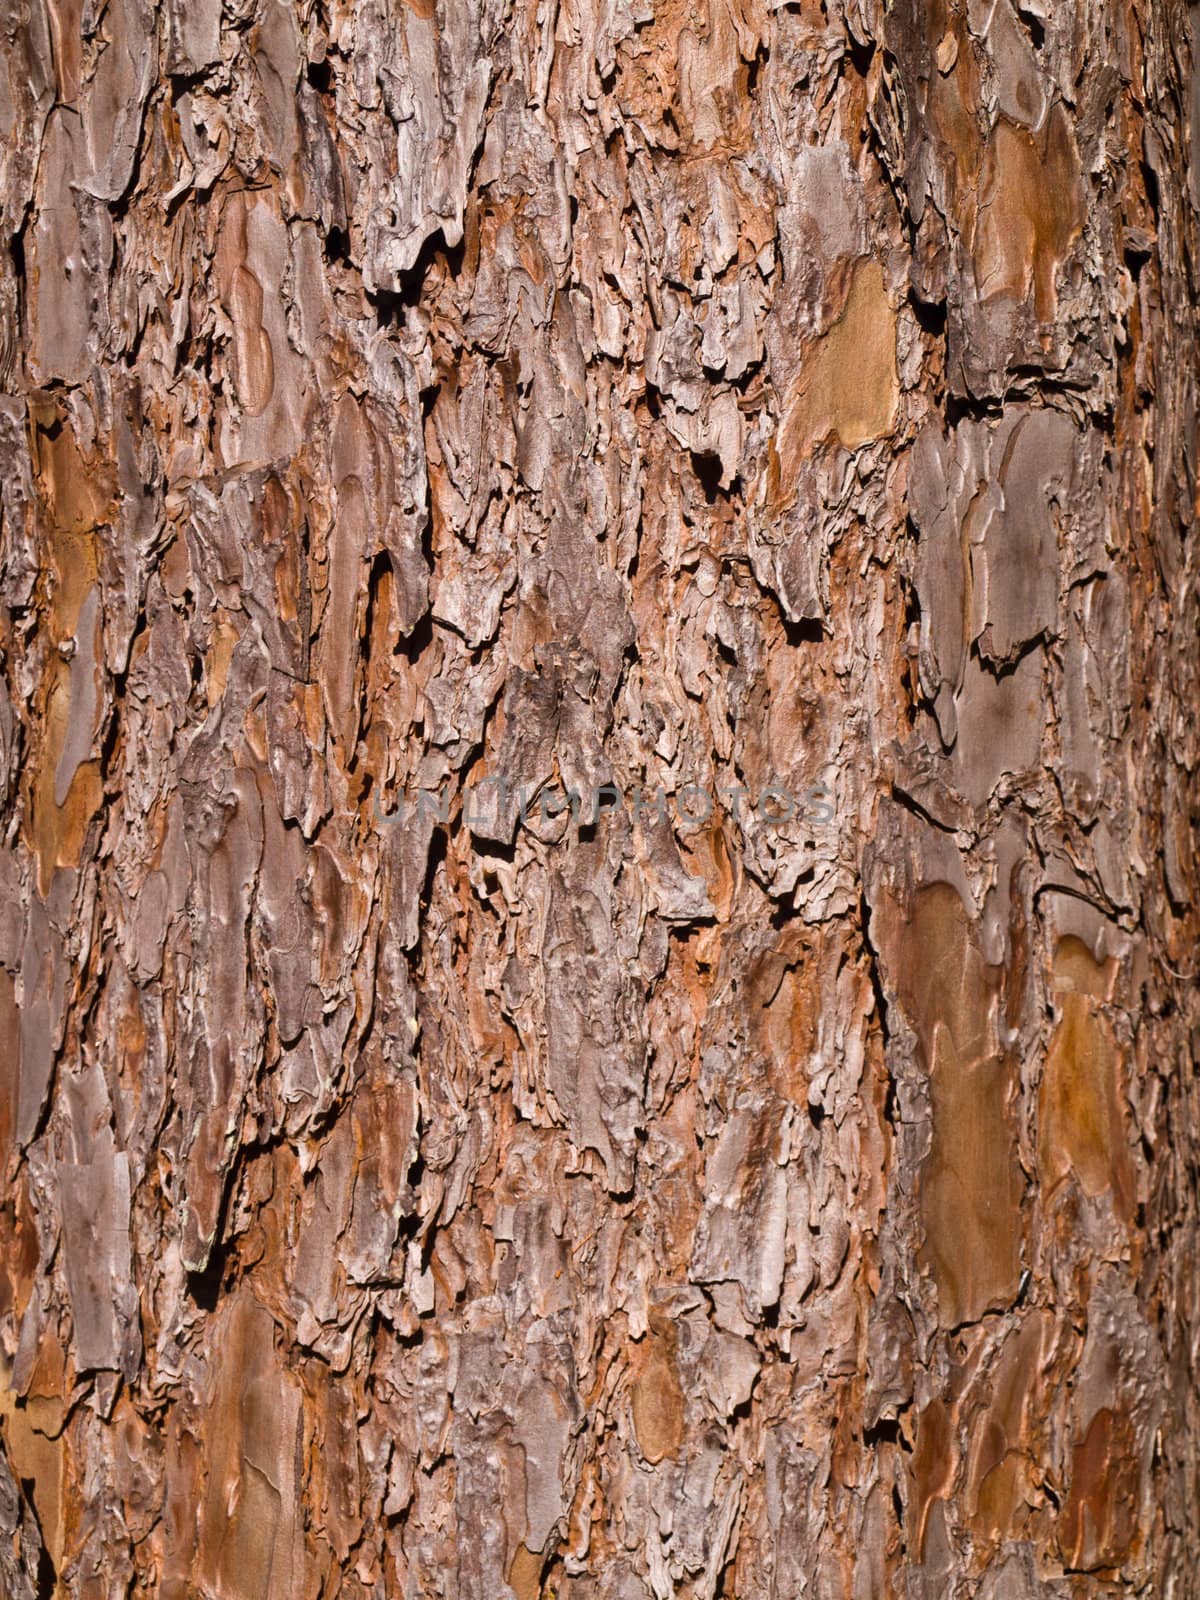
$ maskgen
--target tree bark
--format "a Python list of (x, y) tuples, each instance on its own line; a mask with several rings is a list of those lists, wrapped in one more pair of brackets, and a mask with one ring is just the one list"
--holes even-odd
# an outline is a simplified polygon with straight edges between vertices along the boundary
[(1197, 878), (1197, 259), (1200, 9), (1172, 0), (826, 0), (517, 4), (6, 0), (2, 124), (0, 730), (0, 1160), (6, 1173), (0, 1306), (0, 1590), (9, 1596), (698, 1600), (1200, 1596)]

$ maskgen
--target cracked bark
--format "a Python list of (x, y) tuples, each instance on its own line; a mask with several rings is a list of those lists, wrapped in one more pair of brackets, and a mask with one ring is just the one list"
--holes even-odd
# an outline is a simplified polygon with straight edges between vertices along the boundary
[[(1200, 1595), (1198, 1346), (1196, 336), (1200, 6), (922, 0), (553, 5), (9, 0), (0, 86), (0, 452), (4, 487), (0, 589), (0, 1158), (5, 1174), (0, 1292), (0, 1589), (11, 1595), (615, 1600)], [(649, 806), (588, 825), (512, 797), (513, 792), (717, 796), (709, 818)], [(759, 803), (769, 786), (832, 803), (789, 819)], [(493, 809), (463, 810), (466, 788), (492, 780)]]

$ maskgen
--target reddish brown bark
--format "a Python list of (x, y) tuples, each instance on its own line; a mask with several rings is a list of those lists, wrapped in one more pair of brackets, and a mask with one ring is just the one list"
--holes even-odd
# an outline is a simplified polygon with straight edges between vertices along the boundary
[[(1199, 1595), (1196, 998), (1196, 7), (929, 0), (522, 6), (12, 1), (0, 85), (1, 662), (0, 1156), (6, 1179), (0, 1300), (0, 1590), (23, 1596), (440, 1596), (447, 1600), (850, 1600)], [(623, 804), (581, 826), (564, 792)]]

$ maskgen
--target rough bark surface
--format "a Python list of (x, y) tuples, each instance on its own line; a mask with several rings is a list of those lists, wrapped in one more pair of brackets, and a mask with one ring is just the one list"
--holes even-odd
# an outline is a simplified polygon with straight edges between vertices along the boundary
[[(4, 490), (0, 595), (0, 1157), (5, 1175), (0, 1315), (0, 1590), (10, 1596), (640, 1600), (841, 1600), (1200, 1595), (1197, 877), (1197, 227), (1200, 11), (1173, 0), (695, 0), (340, 0), (4, 0), (0, 73), (0, 455)], [(464, 812), (465, 790), (490, 778), (542, 794), (691, 790), (690, 815), (653, 801), (586, 824), (551, 805)], [(832, 797), (805, 818), (762, 801), (769, 787)]]

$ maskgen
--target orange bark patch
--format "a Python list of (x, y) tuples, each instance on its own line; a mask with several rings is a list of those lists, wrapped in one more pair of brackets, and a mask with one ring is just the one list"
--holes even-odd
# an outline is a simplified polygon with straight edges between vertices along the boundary
[(518, 1546), (510, 1564), (507, 1581), (517, 1600), (536, 1600), (541, 1588), (540, 1579), (544, 1555), (530, 1550), (523, 1543)]
[(56, 866), (76, 866), (88, 828), (103, 798), (100, 771), (96, 761), (79, 759), (84, 751), (77, 738), (64, 770), (60, 770), (66, 745), (82, 715), (90, 720), (84, 745), (90, 742), (99, 712), (102, 641), (99, 619), (78, 638), (81, 615), (97, 582), (99, 566), (98, 528), (112, 517), (115, 492), (111, 463), (82, 452), (66, 412), (50, 399), (31, 403), (32, 445), (40, 503), (40, 529), (52, 573), (49, 597), (48, 633), (55, 646), (73, 642), (81, 664), (91, 663), (95, 692), (77, 672), (74, 680), (88, 704), (72, 704), (72, 665), (57, 652), (51, 656), (35, 707), (41, 714), (43, 728), (40, 758), (30, 764), (32, 846), (37, 857), (39, 890), (46, 895)]
[(1117, 974), (1117, 963), (1111, 958), (1102, 963), (1097, 962), (1090, 949), (1077, 936), (1067, 935), (1060, 940), (1055, 952), (1053, 967), (1053, 984), (1056, 992), (1074, 992), (1103, 1002), (1112, 1000)]
[(979, 72), (964, 17), (950, 15), (946, 6), (934, 0), (929, 9), (929, 41), (934, 50), (937, 71), (929, 81), (928, 119), (951, 157), (949, 174), (954, 194), (966, 194), (976, 182), (982, 153), (977, 117), (980, 95)]
[(1128, 1211), (1128, 1159), (1120, 1137), (1120, 1111), (1117, 1100), (1118, 1057), (1109, 1026), (1080, 995), (1067, 995), (1062, 998), (1062, 1019), (1054, 1035), (1047, 1061), (1040, 1099), (1041, 1123), (1040, 1149), (1042, 1172), (1052, 1182), (1074, 1170), (1087, 1194), (1095, 1196), (1111, 1188), (1123, 1214)]
[(219, 607), (205, 664), (206, 698), (210, 708), (215, 707), (223, 695), (233, 654), (239, 638), (239, 633), (229, 614)]
[(976, 287), (983, 301), (1006, 295), (1021, 303), (1032, 289), (1038, 321), (1051, 322), (1057, 313), (1056, 270), (1083, 226), (1079, 166), (1066, 117), (1060, 105), (1055, 107), (1040, 138), (1003, 119), (996, 124), (985, 151), (972, 234)]
[(1003, 295), (1024, 303), (1032, 289), (1038, 321), (1053, 322), (1057, 308), (1056, 271), (1083, 227), (1083, 205), (1079, 162), (1066, 112), (1056, 103), (1037, 134), (1001, 116), (985, 141), (978, 122), (982, 96), (976, 54), (963, 20), (939, 4), (930, 7), (931, 41), (937, 67), (929, 82), (928, 120), (944, 147), (955, 211), (964, 242), (972, 255), (977, 292), (984, 302)]
[(73, 637), (84, 601), (97, 579), (99, 554), (96, 530), (112, 518), (116, 488), (111, 463), (83, 453), (65, 412), (53, 402), (31, 403), (32, 444), (41, 512), (41, 530), (54, 571), (50, 613), (50, 633), (57, 644)]
[(893, 923), (887, 931), (888, 957), (903, 1007), (915, 1029), (931, 1079), (932, 1141), (920, 1181), (920, 1208), (926, 1236), (921, 1255), (937, 1283), (941, 1326), (953, 1328), (1013, 1299), (1020, 1273), (1023, 1186), (1009, 1104), (1017, 1082), (1014, 1062), (998, 1050), (994, 1025), (1005, 983), (1004, 970), (985, 962), (964, 904), (954, 887), (940, 882), (918, 892), (907, 927)]
[(1075, 1445), (1070, 1493), (1062, 1515), (1059, 1533), (1060, 1550), (1067, 1567), (1085, 1571), (1119, 1564), (1128, 1554), (1136, 1531), (1140, 1479), (1133, 1428), (1127, 1416), (1104, 1408), (1095, 1414), (1082, 1441)]
[(676, 1455), (682, 1442), (684, 1430), (684, 1403), (675, 1360), (675, 1335), (671, 1328), (665, 1327), (652, 1334), (632, 1390), (632, 1407), (635, 1432), (643, 1455), (652, 1464)]
[(38, 860), (38, 888), (43, 897), (48, 893), (56, 866), (74, 867), (78, 863), (89, 826), (103, 799), (103, 788), (99, 764), (93, 760), (82, 762), (74, 773), (61, 806), (56, 800), (55, 781), (68, 731), (71, 713), (69, 664), (57, 655), (50, 665), (44, 712), (45, 731), (41, 759), (34, 779), (31, 811), (33, 848)]
[(985, 1312), (1012, 1301), (1020, 1271), (1022, 1182), (1008, 1107), (1016, 1079), (1013, 1061), (997, 1055), (971, 1065), (954, 1056), (946, 1043), (947, 1035), (940, 1027), (936, 1030), (932, 1066), (933, 1143), (920, 1178), (921, 1213), (926, 1235), (922, 1255), (938, 1283), (939, 1319), (944, 1328), (978, 1320)]
[(234, 329), (234, 372), (237, 398), (244, 412), (251, 417), (263, 415), (275, 391), (275, 359), (271, 340), (264, 323), (264, 287), (248, 264), (247, 217), (256, 200), (244, 191), (231, 195), (224, 212), (216, 259), (217, 287)]
[(262, 531), (264, 542), (277, 551), (274, 579), (279, 619), (287, 624), (300, 620), (303, 588), (299, 539), (295, 530), (302, 521), (302, 515), (288, 491), (278, 478), (273, 475), (266, 480), (262, 500)]
[(955, 1056), (968, 1061), (979, 1059), (993, 1052), (992, 1011), (1003, 981), (1002, 969), (988, 965), (978, 950), (961, 896), (949, 883), (938, 882), (921, 889), (915, 897), (907, 927), (895, 932), (888, 952), (903, 1007), (928, 1054), (937, 1022), (946, 1026)]
[(208, 1587), (224, 1595), (284, 1600), (303, 1586), (296, 1562), (299, 1483), (295, 1480), (301, 1393), (294, 1379), (280, 1368), (274, 1348), (274, 1323), (244, 1286), (229, 1306), (220, 1329), (214, 1329), (215, 1368), (206, 1436), (208, 1443), (208, 1476), (200, 1527), (200, 1577)]
[(786, 503), (798, 463), (818, 444), (832, 435), (847, 449), (854, 449), (892, 431), (900, 395), (896, 358), (896, 315), (888, 300), (881, 265), (872, 258), (855, 264), (842, 315), (816, 343), (800, 370), (786, 403), (776, 448), (780, 501)]
[(52, 48), (58, 92), (57, 98), (64, 104), (69, 105), (75, 102), (79, 95), (83, 51), (82, 0), (51, 0), (46, 9), (50, 26)]
[(1061, 1016), (1050, 1045), (1039, 1096), (1039, 1165), (1044, 1181), (1051, 1187), (1073, 1172), (1088, 1197), (1111, 1192), (1117, 1215), (1127, 1220), (1132, 1213), (1133, 1181), (1121, 1100), (1121, 1065), (1119, 1048), (1100, 1006), (1112, 985), (1112, 964), (1099, 965), (1077, 939), (1064, 939), (1055, 955), (1055, 981)]
[(8, 1201), (4, 1209), (4, 1279), (0, 1281), (0, 1300), (6, 1313), (11, 1312), (15, 1324), (19, 1326), (25, 1314), (39, 1264), (40, 1254), (36, 1214), (29, 1192), (28, 1168), (23, 1168), (15, 1184), (8, 1186)]
[(923, 1409), (918, 1423), (915, 1448), (910, 1469), (917, 1559), (922, 1562), (929, 1515), (933, 1502), (949, 1495), (955, 1475), (957, 1460), (950, 1413), (941, 1398), (935, 1398)]
[(16, 1475), (22, 1482), (32, 1486), (32, 1501), (46, 1549), (56, 1569), (60, 1567), (63, 1555), (66, 1455), (63, 1436), (51, 1438), (36, 1430), (26, 1407), (18, 1406), (9, 1384), (8, 1373), (0, 1374), (0, 1419), (9, 1456)]
[(993, 1380), (990, 1401), (980, 1421), (971, 1427), (972, 1450), (968, 1478), (968, 1510), (976, 1536), (992, 1543), (1019, 1536), (1031, 1477), (1031, 1463), (1024, 1441), (1027, 1405), (1038, 1374), (1043, 1338), (1049, 1331), (1051, 1318), (1040, 1312), (1029, 1315), (1018, 1330), (1008, 1336)]

